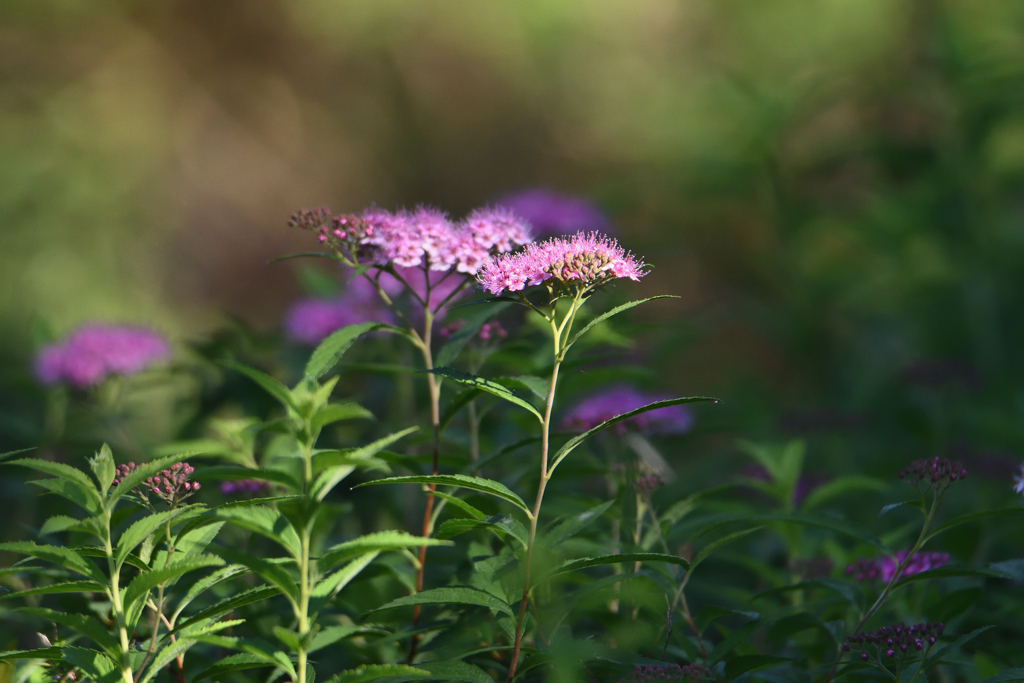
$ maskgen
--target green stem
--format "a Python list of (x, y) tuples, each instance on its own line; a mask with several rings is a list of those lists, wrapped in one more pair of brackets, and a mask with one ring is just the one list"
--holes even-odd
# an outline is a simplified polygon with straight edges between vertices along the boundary
[[(297, 625), (299, 645), (297, 653), (297, 683), (306, 683), (307, 678), (306, 674), (308, 654), (306, 641), (311, 627), (309, 615), (309, 605), (311, 593), (311, 573), (310, 550), (313, 520), (307, 520), (303, 526), (300, 537), (301, 551), (299, 562), (299, 601), (297, 617)], [(316, 437), (312, 430), (312, 426), (307, 419), (306, 430), (307, 439), (303, 445), (304, 476), (303, 481), (303, 491), (308, 497), (312, 476), (312, 452)]]
[(112, 609), (118, 629), (121, 648), (121, 659), (120, 666), (124, 683), (134, 683), (134, 676), (130, 661), (130, 644), (127, 629), (127, 625), (120, 593), (119, 579), (120, 567), (115, 559), (111, 539), (111, 510), (107, 509), (104, 513), (105, 531), (105, 552), (107, 557), (110, 576), (110, 594), (112, 605)]

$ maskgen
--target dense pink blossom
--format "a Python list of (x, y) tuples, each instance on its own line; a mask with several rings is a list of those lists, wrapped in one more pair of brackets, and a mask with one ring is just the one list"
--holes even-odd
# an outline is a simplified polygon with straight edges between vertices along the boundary
[(557, 193), (546, 189), (536, 188), (507, 195), (496, 201), (496, 205), (510, 209), (527, 221), (538, 236), (558, 236), (571, 234), (580, 231), (609, 233), (611, 226), (610, 221), (598, 208), (583, 198)]
[[(846, 568), (846, 573), (853, 576), (859, 581), (879, 581), (886, 583), (890, 581), (896, 573), (898, 567), (907, 557), (909, 550), (902, 550), (897, 552), (895, 557), (885, 557), (869, 559), (861, 558)], [(911, 558), (902, 572), (901, 576), (908, 576), (944, 566), (950, 559), (949, 554), (938, 552), (919, 552)]]
[[(563, 422), (567, 428), (580, 431), (585, 431), (619, 415), (642, 407), (666, 397), (645, 395), (629, 387), (616, 387), (590, 397), (578, 404), (568, 413)], [(673, 405), (649, 411), (618, 423), (614, 427), (619, 434), (624, 434), (628, 425), (643, 431), (658, 433), (683, 433), (691, 429), (694, 419), (692, 412), (682, 405)]]
[(35, 369), (38, 379), (45, 384), (65, 382), (80, 388), (97, 385), (110, 375), (134, 375), (154, 363), (169, 358), (171, 351), (169, 344), (162, 336), (146, 328), (91, 324), (77, 329), (62, 342), (44, 347), (37, 356)]
[(643, 262), (624, 250), (613, 240), (597, 233), (578, 233), (570, 238), (553, 238), (544, 242), (528, 244), (522, 251), (498, 255), (486, 263), (477, 274), (477, 279), (486, 291), (498, 295), (505, 291), (522, 291), (526, 286), (539, 284), (552, 279), (559, 285), (593, 286), (619, 277), (638, 280), (646, 274)]

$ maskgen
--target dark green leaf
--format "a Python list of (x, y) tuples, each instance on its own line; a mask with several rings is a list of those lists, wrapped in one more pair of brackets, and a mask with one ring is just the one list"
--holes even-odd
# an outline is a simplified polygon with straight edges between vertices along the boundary
[(37, 595), (42, 595), (66, 593), (104, 593), (106, 589), (106, 585), (93, 581), (69, 581), (4, 594), (0, 594), (0, 599), (7, 599)]
[(1024, 513), (1024, 507), (1014, 507), (991, 510), (969, 514), (958, 517), (942, 525), (929, 534), (925, 541), (926, 542), (946, 531), (966, 523), (989, 518)]
[(805, 510), (810, 510), (821, 505), (834, 498), (851, 492), (866, 491), (880, 492), (888, 488), (887, 484), (878, 479), (865, 476), (849, 475), (838, 478), (811, 491), (803, 501), (801, 508)]
[(493, 531), (503, 538), (510, 537), (518, 541), (523, 549), (527, 548), (528, 540), (528, 531), (521, 523), (507, 515), (498, 515), (485, 519), (458, 518), (445, 521), (439, 528), (435, 535), (438, 539), (445, 539), (452, 538), (472, 530), (483, 528)]
[(639, 562), (659, 562), (678, 565), (687, 568), (691, 565), (687, 560), (676, 556), (660, 553), (637, 552), (633, 553), (621, 553), (589, 558), (585, 558), (569, 561), (553, 572), (548, 578), (565, 574), (582, 569), (597, 566), (623, 563), (627, 564)]
[(45, 608), (33, 607), (24, 607), (17, 610), (21, 612), (34, 615), (66, 626), (93, 640), (109, 654), (118, 655), (120, 646), (114, 637), (101, 622), (92, 617), (80, 614), (71, 614)]
[(301, 542), (296, 532), (280, 512), (271, 508), (262, 506), (246, 506), (224, 505), (211, 512), (217, 519), (224, 520), (238, 527), (250, 530), (273, 540), (298, 560), (301, 554)]
[(364, 483), (354, 488), (371, 485), (399, 483), (410, 483), (431, 484), (464, 488), (482, 492), (508, 501), (530, 515), (529, 509), (521, 498), (501, 483), (487, 479), (458, 474), (453, 475), (425, 475), (394, 477)]
[(456, 507), (467, 514), (473, 519), (483, 519), (487, 516), (481, 511), (460, 498), (439, 491), (435, 491), (434, 495)]
[(81, 669), (93, 683), (115, 683), (122, 679), (122, 674), (114, 660), (101, 652), (77, 647), (64, 647), (63, 652), (63, 657), (66, 662)]
[(461, 409), (483, 393), (480, 389), (474, 388), (467, 388), (456, 394), (446, 406), (440, 418), (439, 429), (443, 432)]
[[(246, 605), (261, 601), (278, 595), (281, 591), (277, 588), (261, 585), (230, 596), (219, 602), (196, 613), (175, 627), (174, 632), (180, 631), (204, 620), (222, 615)], [(173, 617), (177, 618), (178, 612)]]
[(416, 680), (430, 680), (431, 674), (423, 669), (402, 665), (386, 664), (388, 665), (366, 665), (354, 669), (343, 671), (331, 677), (325, 683), (397, 683)]
[(417, 663), (416, 667), (429, 672), (429, 678), (434, 680), (449, 681), (457, 681), (467, 683), (493, 683), (493, 679), (483, 670), (476, 666), (462, 661), (435, 661), (424, 663)]
[(241, 653), (225, 657), (192, 678), (192, 683), (196, 683), (207, 678), (218, 678), (235, 671), (272, 666), (279, 666), (275, 660), (262, 656), (249, 653)]
[(62, 547), (46, 545), (38, 545), (32, 542), (11, 542), (7, 543), (0, 543), (0, 550), (5, 550), (11, 552), (27, 555), (52, 562), (100, 583), (107, 584), (107, 578), (96, 566), (87, 560), (80, 554), (74, 550)]
[(1006, 670), (993, 677), (984, 680), (982, 683), (1002, 683), (1024, 681), (1024, 667), (1019, 667)]
[(306, 376), (314, 379), (318, 379), (328, 373), (337, 363), (358, 337), (371, 331), (382, 330), (408, 337), (408, 332), (399, 328), (387, 324), (372, 322), (367, 322), (347, 326), (334, 332), (328, 337), (315, 349), (306, 365), (305, 372)]
[(601, 323), (610, 318), (620, 313), (647, 302), (659, 299), (680, 298), (676, 296), (670, 295), (660, 295), (639, 300), (631, 301), (616, 307), (594, 318), (571, 338), (565, 346), (566, 350), (574, 344), (588, 332)]
[(129, 610), (136, 600), (144, 600), (149, 591), (159, 585), (167, 582), (189, 572), (213, 566), (223, 565), (223, 561), (219, 557), (205, 556), (204, 558), (175, 564), (168, 566), (141, 572), (131, 581), (124, 593), (123, 602), (125, 611)]
[(618, 501), (612, 499), (578, 515), (573, 516), (563, 521), (542, 536), (542, 542), (547, 546), (552, 548), (564, 541), (574, 536), (601, 517)]
[(793, 662), (793, 659), (772, 655), (746, 655), (731, 658), (726, 664), (725, 671), (727, 680), (733, 680), (742, 674), (764, 668)]
[(438, 367), (428, 372), (446, 377), (465, 385), (476, 388), (496, 396), (525, 409), (534, 415), (539, 421), (543, 422), (543, 418), (535, 406), (527, 400), (508, 388), (496, 382), (450, 367)]
[(367, 553), (350, 562), (340, 569), (318, 582), (311, 592), (309, 604), (309, 612), (315, 615), (339, 592), (353, 580), (366, 566), (376, 558), (379, 552), (375, 550)]
[(333, 403), (323, 407), (312, 417), (312, 428), (314, 432), (318, 432), (324, 427), (330, 424), (341, 421), (357, 419), (363, 419), (374, 420), (374, 415), (369, 410), (353, 402), (340, 404)]
[(417, 593), (399, 598), (369, 612), (374, 612), (402, 607), (418, 605), (440, 605), (457, 604), (486, 607), (494, 611), (514, 616), (511, 607), (503, 600), (491, 594), (479, 589), (466, 586), (452, 586), (440, 588), (430, 589)]
[(19, 659), (39, 659), (55, 661), (60, 661), (62, 658), (62, 650), (58, 647), (49, 647), (29, 650), (20, 650), (0, 652), (0, 661)]
[[(311, 494), (316, 500), (321, 501), (331, 492), (336, 485), (355, 469), (356, 464), (343, 464), (325, 468), (318, 476), (311, 489)], [(348, 460), (353, 463), (358, 463), (370, 458), (393, 443), (418, 430), (418, 427), (411, 427), (377, 440), (370, 444), (357, 449), (347, 454)]]
[(234, 370), (243, 374), (259, 385), (268, 393), (279, 401), (282, 405), (293, 409), (297, 408), (296, 402), (290, 390), (282, 383), (259, 370), (231, 361), (223, 361), (222, 364), (226, 367)]
[(452, 545), (449, 542), (415, 536), (406, 532), (390, 530), (368, 534), (347, 542), (339, 544), (327, 550), (318, 561), (317, 567), (319, 572), (325, 573), (338, 564), (372, 551), (395, 550), (425, 546)]
[(245, 566), (281, 591), (293, 605), (297, 605), (299, 598), (298, 586), (289, 573), (280, 565), (230, 548), (220, 547), (214, 551), (230, 562)]
[(696, 556), (693, 560), (690, 572), (694, 569), (716, 550), (733, 541), (758, 531), (764, 527), (754, 527), (729, 534), (705, 546)]

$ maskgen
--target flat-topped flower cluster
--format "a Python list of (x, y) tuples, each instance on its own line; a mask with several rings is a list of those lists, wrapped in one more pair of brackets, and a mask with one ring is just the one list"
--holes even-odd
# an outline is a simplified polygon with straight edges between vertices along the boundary
[(506, 290), (512, 292), (522, 291), (525, 287), (547, 283), (556, 289), (575, 287), (589, 288), (616, 278), (627, 278), (637, 281), (646, 274), (643, 261), (624, 251), (614, 239), (595, 233), (579, 233), (567, 238), (553, 238), (543, 242), (529, 244), (522, 251), (496, 256), (480, 269), (477, 278), (485, 290), (498, 296)]
[(508, 209), (500, 207), (487, 207), (474, 210), (462, 221), (454, 222), (441, 210), (421, 206), (412, 211), (400, 210), (393, 212), (372, 206), (360, 214), (342, 215), (330, 219), (325, 208), (301, 211), (291, 217), (290, 225), (317, 232), (319, 241), (337, 250), (355, 262), (380, 266), (421, 267), (436, 271), (454, 270), (473, 276), (495, 253), (503, 253), (530, 242), (532, 238), (528, 223)]

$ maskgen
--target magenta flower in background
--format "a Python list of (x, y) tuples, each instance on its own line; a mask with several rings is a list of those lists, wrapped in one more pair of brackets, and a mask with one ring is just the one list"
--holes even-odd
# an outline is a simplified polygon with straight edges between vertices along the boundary
[[(579, 431), (586, 431), (616, 416), (639, 408), (665, 397), (645, 395), (629, 387), (616, 387), (586, 399), (574, 407), (563, 420), (563, 425), (567, 428)], [(681, 405), (673, 405), (649, 411), (617, 423), (614, 428), (618, 434), (625, 434), (628, 425), (645, 432), (665, 434), (679, 434), (687, 432), (693, 426), (694, 416), (689, 409)]]
[(62, 342), (44, 347), (37, 355), (35, 369), (37, 378), (45, 384), (67, 383), (79, 388), (85, 388), (99, 384), (110, 375), (134, 375), (154, 363), (170, 358), (171, 350), (167, 341), (157, 333), (145, 328), (96, 324), (79, 327)]
[[(860, 558), (853, 564), (848, 566), (845, 571), (859, 581), (880, 581), (886, 583), (890, 581), (896, 573), (898, 567), (907, 557), (909, 550), (901, 550), (896, 553), (895, 557), (867, 558)], [(944, 566), (950, 561), (949, 553), (933, 552), (919, 552), (911, 558), (902, 572), (901, 576), (909, 576)]]
[(611, 232), (611, 224), (607, 217), (592, 203), (583, 198), (557, 193), (546, 189), (536, 188), (506, 195), (496, 202), (498, 206), (510, 209), (527, 221), (538, 236), (562, 236), (581, 231), (588, 232), (595, 231), (605, 233)]
[(1024, 495), (1024, 465), (1021, 465), (1020, 469), (1014, 478), (1014, 485), (1013, 490), (1019, 494)]
[(579, 233), (569, 238), (553, 238), (541, 243), (531, 243), (522, 251), (498, 255), (486, 263), (476, 276), (485, 290), (497, 296), (506, 290), (514, 292), (523, 290), (527, 285), (537, 285), (552, 279), (558, 285), (594, 286), (616, 278), (627, 278), (637, 281), (646, 274), (643, 262), (621, 248), (616, 241), (598, 233)]
[(265, 481), (253, 479), (243, 479), (245, 480), (222, 481), (219, 488), (223, 495), (254, 495), (269, 491), (270, 487), (269, 483)]

